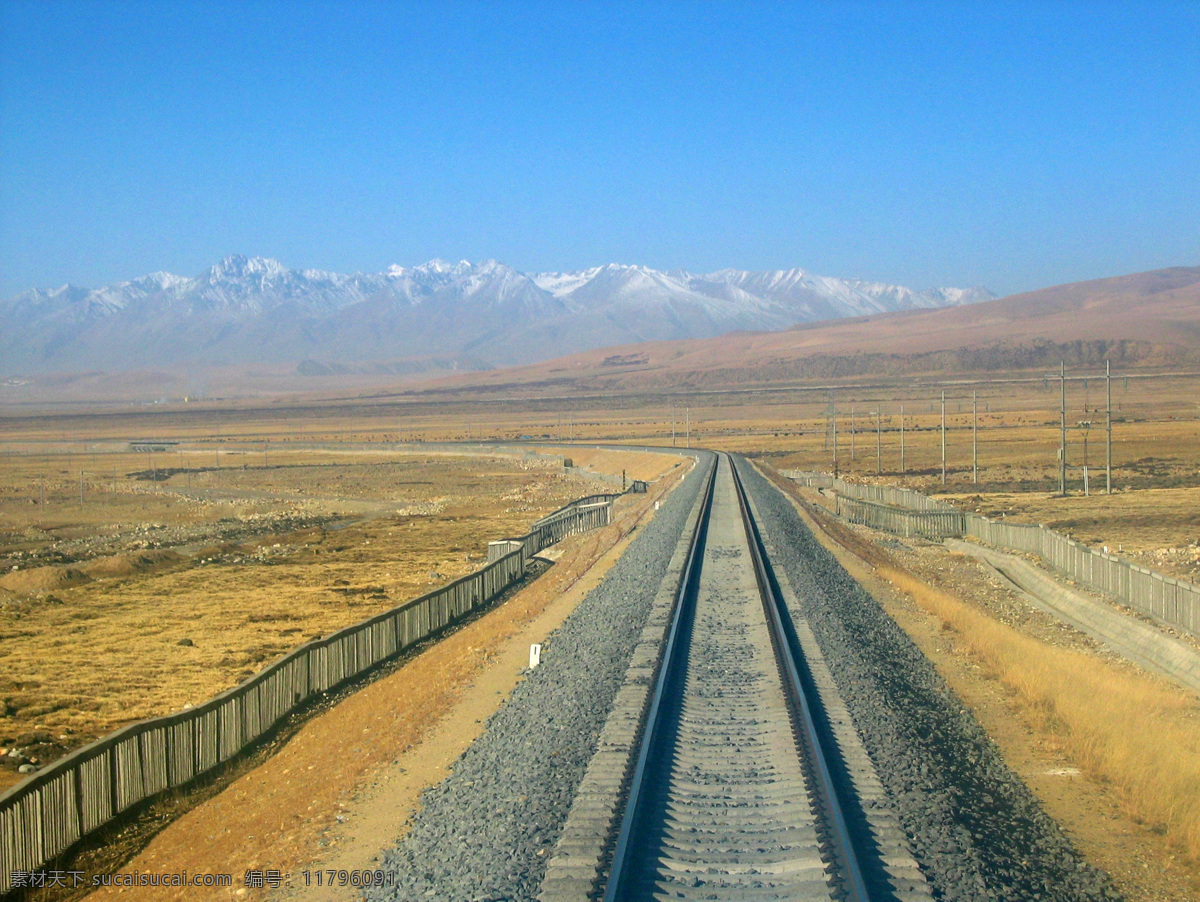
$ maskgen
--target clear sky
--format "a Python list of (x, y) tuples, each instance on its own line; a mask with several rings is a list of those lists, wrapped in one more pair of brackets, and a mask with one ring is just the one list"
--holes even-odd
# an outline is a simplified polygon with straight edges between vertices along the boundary
[(803, 267), (825, 275), (878, 279), (916, 287), (983, 284), (1000, 293), (1167, 266), (1200, 264), (1200, 2), (1098, 2), (618, 3), (112, 2), (0, 1), (0, 297), (29, 287), (96, 286), (158, 270), (192, 276), (231, 252), (276, 257), (289, 266), (352, 272), (445, 259), (499, 259), (525, 271), (566, 270), (615, 261), (698, 271)]

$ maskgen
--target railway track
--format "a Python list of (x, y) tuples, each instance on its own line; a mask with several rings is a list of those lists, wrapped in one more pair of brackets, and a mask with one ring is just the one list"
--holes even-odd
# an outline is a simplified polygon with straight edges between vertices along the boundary
[(847, 766), (819, 723), (822, 702), (803, 661), (796, 635), (732, 459), (722, 454), (712, 472), (691, 546), (632, 775), (603, 897), (606, 902), (637, 899), (804, 900), (865, 900), (897, 896), (870, 893), (860, 862), (860, 846), (879, 852), (867, 830), (852, 830), (834, 770)]
[[(427, 898), (587, 902), (608, 899), (870, 899), (875, 902), (976, 902), (982, 898), (1006, 902), (1113, 902), (1119, 898), (1105, 875), (1087, 865), (906, 635), (818, 542), (784, 495), (744, 460), (723, 458), (713, 480), (714, 453), (700, 451), (697, 463), (599, 584), (553, 636), (546, 652), (439, 787), (427, 793), (405, 837), (379, 859), (396, 884), (363, 893), (374, 902)], [(774, 651), (783, 646), (803, 688), (845, 830), (842, 842), (807, 742), (801, 703), (791, 698)], [(747, 486), (750, 528), (744, 525), (733, 469)], [(781, 636), (772, 641), (766, 611), (777, 610)], [(846, 848), (857, 858), (859, 879), (848, 869)], [(764, 605), (759, 582), (769, 587), (776, 603)]]

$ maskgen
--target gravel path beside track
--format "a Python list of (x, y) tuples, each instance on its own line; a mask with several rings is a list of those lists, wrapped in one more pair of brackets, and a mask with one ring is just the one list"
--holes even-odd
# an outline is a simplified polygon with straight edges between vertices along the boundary
[(410, 833), (394, 848), (381, 855), (380, 867), (396, 874), (396, 886), (370, 890), (367, 899), (430, 899), (477, 902), (534, 899), (554, 845), (641, 632), (642, 626), (703, 481), (701, 473), (713, 458), (704, 453), (700, 465), (669, 498), (604, 579), (546, 644), (541, 664), (520, 684), (502, 709), (491, 718), (484, 733), (458, 761), (451, 776), (425, 794)]
[(953, 696), (931, 664), (870, 595), (857, 584), (811, 534), (784, 496), (748, 465), (741, 470), (747, 491), (754, 499), (777, 573), (787, 575), (847, 706), (909, 836), (914, 853), (939, 899), (967, 902), (983, 899), (1058, 902), (1119, 899), (1107, 877), (1086, 864), (1009, 767), (969, 711)]

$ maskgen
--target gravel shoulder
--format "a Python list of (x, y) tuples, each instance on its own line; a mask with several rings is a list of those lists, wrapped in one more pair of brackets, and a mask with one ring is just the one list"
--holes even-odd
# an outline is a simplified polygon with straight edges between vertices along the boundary
[[(821, 542), (871, 594), (934, 665), (951, 690), (969, 708), (1012, 769), (1090, 862), (1110, 875), (1128, 902), (1189, 902), (1200, 899), (1200, 871), (1165, 840), (1160, 831), (1129, 813), (1128, 800), (1113, 783), (1090, 778), (1081, 768), (1041, 709), (1033, 709), (968, 647), (965, 638), (946, 628), (946, 623), (882, 577), (874, 566), (883, 556), (933, 589), (967, 600), (989, 618), (1045, 646), (1097, 658), (1106, 665), (1134, 676), (1141, 670), (1095, 640), (1035, 606), (1002, 577), (973, 558), (947, 550), (943, 545), (916, 539), (903, 540), (871, 529), (839, 523), (813, 504), (814, 517), (802, 513)], [(793, 493), (815, 501), (819, 496), (787, 486)]]
[(1011, 768), (970, 711), (959, 701), (923, 653), (865, 589), (854, 580), (805, 525), (788, 499), (748, 465), (744, 480), (779, 553), (773, 564), (787, 574), (865, 745), (909, 835), (913, 852), (939, 898), (947, 900), (1059, 900), (1067, 902), (1121, 898), (1106, 875), (1087, 864)]
[(421, 807), (404, 839), (381, 856), (379, 867), (395, 875), (395, 885), (369, 890), (367, 899), (534, 900), (555, 844), (661, 582), (703, 481), (699, 476), (712, 457), (702, 453), (702, 466), (688, 475), (599, 584), (545, 643), (541, 664), (518, 685), (504, 706), (488, 720), (484, 732), (455, 764), (451, 776), (422, 796)]

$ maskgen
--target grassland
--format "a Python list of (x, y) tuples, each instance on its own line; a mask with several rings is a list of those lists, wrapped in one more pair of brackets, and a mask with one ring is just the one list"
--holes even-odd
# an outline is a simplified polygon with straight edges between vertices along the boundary
[[(61, 449), (32, 448), (0, 457), (0, 600), (0, 745), (42, 761), (125, 723), (198, 703), (244, 678), (296, 645), (377, 613), (481, 566), (488, 540), (523, 533), (532, 520), (574, 498), (611, 488), (611, 484), (565, 472), (554, 456), (411, 454), (360, 448), (227, 450), (219, 457), (185, 443), (166, 453), (149, 455), (110, 448), (83, 456), (84, 466), (105, 479), (84, 474), (82, 503), (72, 476), (79, 458)], [(610, 453), (598, 461), (601, 467), (655, 476), (671, 462)], [(0, 773), (14, 780), (15, 766)]]
[[(705, 391), (681, 385), (611, 394), (540, 388), (538, 393), (443, 389), (347, 398), (298, 398), (261, 402), (0, 411), (0, 658), (7, 681), (0, 685), (0, 745), (42, 734), (49, 755), (121, 723), (206, 698), (304, 639), (359, 619), (478, 565), (485, 540), (522, 531), (529, 520), (572, 497), (613, 485), (564, 475), (559, 459), (505, 455), (490, 443), (523, 440), (599, 472), (653, 479), (666, 465), (660, 456), (598, 450), (597, 443), (697, 446), (743, 452), (779, 468), (834, 469), (833, 414), (837, 412), (837, 469), (855, 479), (905, 483), (990, 515), (1048, 524), (1094, 544), (1108, 544), (1156, 568), (1195, 579), (1200, 522), (1200, 380), (1192, 376), (1113, 378), (1113, 495), (1104, 495), (1104, 383), (1093, 374), (1074, 373), (1067, 384), (1068, 497), (1058, 497), (1059, 385), (1032, 373), (945, 382), (835, 380), (827, 384)], [(1045, 687), (1070, 683), (1088, 664), (1038, 634), (997, 632), (971, 618), (986, 615), (949, 590), (923, 595), (915, 584), (910, 591), (976, 657), (1020, 700), (1021, 720), (1062, 744), (1089, 774), (1121, 795), (1125, 807), (1187, 854), (1195, 855), (1195, 830), (1183, 816), (1190, 800), (1169, 811), (1152, 798), (1191, 798), (1173, 784), (1154, 788), (1129, 782), (1136, 772), (1188, 773), (1196, 758), (1193, 711), (1172, 697), (1114, 684), (1103, 668), (1079, 682), (1080, 699), (1046, 698)], [(1170, 735), (1179, 760), (1161, 758), (1169, 749), (1118, 748), (1123, 732), (1130, 741)], [(432, 454), (417, 442), (471, 442), (474, 456)], [(128, 442), (149, 437), (180, 442), (168, 452), (137, 454)], [(1090, 710), (1118, 728), (1108, 746), (1080, 716)], [(946, 481), (941, 480), (941, 391), (946, 391)], [(1092, 494), (1082, 495), (1085, 436)], [(1020, 675), (1041, 659), (1052, 669)]]
[(1195, 728), (1200, 712), (1195, 696), (1157, 679), (1092, 655), (1048, 644), (1000, 622), (958, 596), (932, 588), (897, 566), (884, 564), (881, 574), (931, 614), (1004, 685), (1019, 696), (1041, 730), (1058, 736), (1079, 767), (1093, 779), (1115, 786), (1128, 813), (1154, 831), (1164, 834), (1189, 857), (1200, 862), (1200, 735)]

